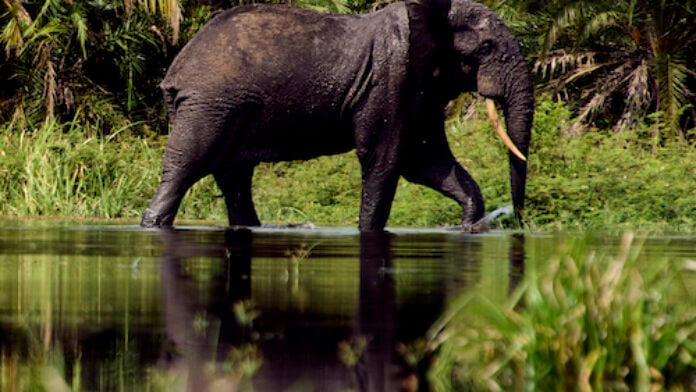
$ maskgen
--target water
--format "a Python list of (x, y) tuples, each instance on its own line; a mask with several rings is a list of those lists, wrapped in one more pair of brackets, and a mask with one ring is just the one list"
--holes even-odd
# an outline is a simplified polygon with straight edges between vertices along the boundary
[[(33, 390), (40, 385), (49, 390), (66, 390), (104, 391), (237, 390), (273, 391), (410, 390), (418, 383), (425, 385), (424, 366), (416, 366), (408, 359), (447, 304), (466, 292), (479, 291), (495, 301), (504, 301), (531, 265), (543, 265), (567, 240), (567, 235), (525, 235), (505, 233), (469, 235), (443, 230), (391, 230), (387, 233), (363, 234), (348, 228), (231, 230), (216, 228), (182, 228), (175, 230), (144, 230), (134, 226), (29, 225), (5, 222), (0, 228), (0, 390)], [(693, 263), (696, 258), (696, 238), (686, 237), (642, 237), (642, 262)], [(617, 254), (620, 236), (594, 235), (589, 242), (591, 248)]]

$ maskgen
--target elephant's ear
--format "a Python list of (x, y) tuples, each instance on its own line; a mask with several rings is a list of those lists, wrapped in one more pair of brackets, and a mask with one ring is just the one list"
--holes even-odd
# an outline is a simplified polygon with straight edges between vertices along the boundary
[(412, 69), (423, 76), (432, 71), (434, 66), (436, 67), (439, 62), (442, 46), (447, 44), (451, 38), (448, 20), (448, 14), (451, 7), (451, 0), (407, 0), (406, 5), (408, 12), (410, 32), (409, 44), (411, 65)]

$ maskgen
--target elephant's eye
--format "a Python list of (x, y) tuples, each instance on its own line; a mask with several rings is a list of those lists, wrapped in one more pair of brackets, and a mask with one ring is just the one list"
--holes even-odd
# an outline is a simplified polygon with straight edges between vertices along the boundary
[(478, 57), (483, 57), (487, 56), (493, 51), (494, 43), (490, 40), (484, 40), (479, 46), (477, 49), (477, 53)]

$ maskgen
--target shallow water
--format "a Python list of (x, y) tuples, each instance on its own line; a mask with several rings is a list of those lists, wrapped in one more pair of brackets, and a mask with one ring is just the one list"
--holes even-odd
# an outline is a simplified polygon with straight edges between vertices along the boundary
[[(469, 235), (443, 230), (391, 230), (386, 233), (361, 234), (351, 228), (229, 230), (218, 228), (183, 227), (176, 230), (144, 230), (134, 226), (31, 225), (6, 222), (0, 225), (0, 390), (29, 390), (41, 384), (50, 391), (69, 386), (74, 390), (142, 390), (155, 391), (188, 390), (322, 391), (359, 390), (392, 391), (426, 384), (423, 366), (413, 366), (408, 355), (449, 303), (465, 292), (479, 291), (495, 301), (504, 301), (531, 265), (542, 265), (574, 236), (497, 233)], [(642, 239), (641, 261), (682, 264), (696, 260), (696, 237), (650, 237)], [(616, 255), (621, 238), (609, 235), (589, 236), (588, 247)]]

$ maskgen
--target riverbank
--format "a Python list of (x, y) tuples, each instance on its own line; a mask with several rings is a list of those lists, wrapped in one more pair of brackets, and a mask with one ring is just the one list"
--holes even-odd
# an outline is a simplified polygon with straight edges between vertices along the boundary
[[(538, 105), (530, 154), (526, 217), (530, 230), (644, 230), (668, 232), (691, 232), (696, 225), (696, 152), (693, 147), (677, 139), (662, 143), (653, 137), (655, 130), (648, 126), (618, 133), (601, 130), (588, 130), (577, 136), (563, 136), (571, 115), (564, 105), (541, 99)], [(75, 124), (64, 126), (49, 122), (39, 129), (31, 130), (8, 126), (0, 129), (0, 217), (60, 217), (82, 219), (116, 219), (136, 222), (155, 190), (160, 176), (162, 154), (167, 137), (136, 134), (135, 127), (122, 129), (108, 136), (100, 136)], [(287, 162), (258, 165), (254, 180), (254, 196), (260, 218), (265, 223), (311, 222), (317, 225), (356, 225), (359, 207), (360, 167), (352, 152), (303, 162)], [(510, 204), (507, 153), (482, 114), (470, 119), (448, 121), (449, 144), (456, 156), (480, 184), (489, 211)], [(427, 227), (457, 224), (460, 212), (454, 202), (427, 188), (401, 180), (388, 225), (395, 227)], [(224, 225), (227, 219), (224, 203), (211, 177), (195, 185), (184, 200), (178, 219)], [(497, 225), (507, 228), (512, 222), (504, 217)]]

